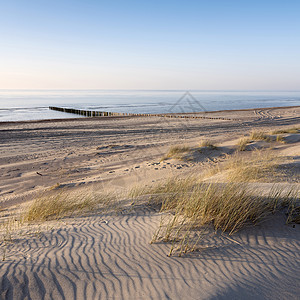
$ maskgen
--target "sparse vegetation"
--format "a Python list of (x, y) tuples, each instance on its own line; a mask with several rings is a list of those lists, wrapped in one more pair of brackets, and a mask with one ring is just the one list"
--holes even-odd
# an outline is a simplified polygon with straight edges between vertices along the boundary
[(91, 211), (97, 208), (99, 204), (106, 205), (113, 200), (113, 197), (106, 195), (94, 195), (92, 194), (88, 195), (81, 193), (71, 193), (71, 194), (66, 191), (62, 191), (55, 193), (44, 195), (35, 199), (23, 216), (25, 221), (31, 222), (32, 221), (42, 221), (61, 218), (72, 215), (74, 213)]
[(260, 140), (269, 142), (271, 141), (270, 136), (264, 133), (265, 132), (257, 131), (254, 130), (250, 132), (250, 134), (249, 139), (254, 141), (258, 141)]
[(170, 158), (182, 160), (184, 158), (184, 154), (190, 151), (190, 147), (186, 146), (176, 145), (178, 146), (172, 146), (167, 153), (161, 160), (162, 161), (167, 159)]
[(152, 242), (160, 240), (172, 243), (169, 255), (172, 255), (173, 251), (177, 249), (180, 255), (185, 252), (195, 249), (197, 243), (201, 238), (201, 234), (195, 239), (195, 230), (200, 232), (204, 225), (212, 224), (215, 230), (220, 230), (231, 234), (237, 231), (249, 222), (256, 223), (285, 205), (289, 206), (293, 202), (298, 202), (299, 198), (297, 193), (293, 191), (285, 192), (282, 190), (274, 188), (267, 196), (260, 196), (252, 190), (247, 184), (243, 183), (231, 182), (223, 184), (199, 182), (196, 178), (189, 178), (181, 180), (177, 178), (173, 178), (162, 184), (146, 189), (141, 190), (134, 196), (148, 196), (150, 201), (154, 201), (161, 204), (161, 211), (166, 211), (171, 212), (171, 215), (164, 216), (159, 227), (158, 231), (154, 234)]
[(270, 142), (274, 141), (284, 143), (284, 138), (283, 134), (294, 133), (300, 133), (300, 129), (298, 128), (289, 128), (291, 129), (286, 129), (274, 131), (271, 132), (271, 135), (276, 135), (276, 137), (273, 137), (261, 131), (258, 131), (254, 130), (249, 133), (249, 136), (247, 136), (240, 138), (237, 144), (239, 152), (240, 151), (245, 151), (247, 145), (254, 141), (263, 141)]
[[(161, 212), (170, 212), (163, 215), (159, 228), (153, 237), (152, 242), (161, 241), (171, 242), (170, 256), (176, 249), (179, 254), (196, 249), (196, 245), (205, 235), (205, 228), (212, 224), (215, 230), (219, 230), (232, 234), (250, 222), (255, 224), (269, 215), (285, 207), (287, 214), (287, 223), (300, 223), (299, 190), (285, 190), (275, 186), (267, 195), (262, 195), (259, 191), (251, 189), (248, 182), (271, 182), (276, 175), (276, 171), (280, 158), (276, 157), (271, 151), (261, 150), (256, 150), (245, 154), (237, 152), (220, 163), (210, 166), (206, 174), (206, 178), (217, 173), (223, 173), (222, 183), (203, 181), (203, 177), (173, 178), (151, 187), (136, 188), (131, 192), (130, 197), (147, 197), (149, 202), (161, 205)], [(226, 179), (224, 184), (224, 175)]]
[[(147, 187), (143, 186), (137, 186), (132, 189), (129, 193), (128, 197), (133, 198), (137, 198), (145, 195), (152, 201), (162, 195), (162, 197), (169, 194), (173, 196), (174, 194), (174, 190), (178, 191), (182, 191), (193, 187), (197, 181), (197, 177), (188, 177), (184, 178), (172, 177), (161, 183), (157, 184), (156, 185)], [(151, 198), (153, 194), (154, 198)]]
[(113, 195), (99, 194), (87, 194), (86, 191), (76, 193), (64, 190), (59, 192), (47, 189), (42, 196), (36, 198), (28, 208), (23, 212), (21, 212), (17, 215), (14, 214), (2, 219), (0, 225), (0, 247), (2, 251), (2, 261), (4, 261), (9, 253), (10, 246), (14, 241), (15, 239), (25, 235), (41, 235), (40, 222), (44, 221), (61, 219), (61, 218), (93, 211), (97, 209), (110, 209), (118, 207), (114, 200), (117, 198)]
[(239, 152), (240, 151), (245, 151), (246, 149), (247, 144), (252, 141), (247, 137), (242, 137), (244, 138), (240, 138), (237, 144)]
[(239, 152), (240, 151), (245, 151), (248, 144), (254, 141), (262, 141), (271, 142), (272, 140), (272, 138), (268, 135), (263, 132), (254, 130), (249, 133), (249, 136), (243, 137), (239, 139), (237, 144)]
[(204, 149), (210, 149), (214, 150), (218, 148), (217, 147), (212, 141), (205, 139), (199, 143), (199, 147), (191, 148), (187, 146), (183, 145), (179, 145), (171, 147), (168, 151), (167, 154), (162, 157), (161, 161), (163, 161), (170, 158), (174, 159), (183, 160), (189, 160), (192, 158), (188, 155), (190, 154), (194, 151), (200, 151), (200, 152)]
[(284, 143), (284, 138), (282, 134), (277, 134), (276, 137), (276, 142), (279, 142)]
[[(212, 159), (205, 174), (182, 178), (172, 178), (153, 186), (136, 187), (130, 191), (129, 198), (146, 199), (149, 203), (157, 205), (164, 213), (159, 228), (153, 237), (153, 242), (161, 240), (171, 243), (170, 256), (176, 249), (180, 255), (185, 252), (195, 250), (198, 243), (206, 233), (203, 228), (211, 227), (231, 235), (247, 224), (253, 223), (255, 224), (269, 215), (276, 212), (284, 207), (287, 215), (286, 223), (300, 223), (299, 192), (291, 189), (287, 191), (275, 187), (266, 195), (261, 195), (256, 191), (250, 188), (250, 182), (271, 182), (276, 177), (277, 167), (281, 158), (276, 157), (270, 150), (255, 150), (250, 152), (236, 152), (232, 155), (224, 155), (221, 162), (215, 164)], [(116, 198), (115, 196), (83, 192), (71, 193), (63, 189), (63, 185), (58, 183), (46, 191), (42, 196), (36, 198), (24, 213), (18, 218), (8, 220), (0, 225), (1, 233), (0, 245), (4, 247), (2, 260), (6, 259), (8, 247), (14, 238), (12, 232), (25, 224), (49, 220), (54, 220), (93, 211), (99, 208), (110, 207)], [(250, 142), (257, 141), (271, 141), (284, 142), (284, 133), (300, 133), (298, 128), (273, 131), (276, 136), (271, 136), (259, 131), (252, 131), (248, 136), (241, 138), (238, 142), (238, 150), (243, 151)], [(212, 141), (203, 139), (195, 149), (184, 145), (172, 146), (162, 160), (173, 158), (183, 160), (196, 153), (203, 148), (216, 149), (216, 145)], [(209, 182), (211, 175), (221, 175), (213, 182)], [(107, 147), (116, 147), (116, 145), (110, 145)]]
[(217, 146), (210, 140), (205, 139), (203, 140), (199, 143), (199, 146), (202, 148), (217, 149)]
[(239, 182), (248, 182), (265, 181), (269, 181), (275, 171), (275, 168), (278, 163), (278, 159), (275, 155), (268, 151), (255, 150), (248, 155), (241, 155), (237, 153), (227, 159), (224, 163), (220, 168), (226, 171), (228, 179), (232, 181)]
[(222, 180), (237, 182), (273, 182), (277, 175), (278, 171), (277, 166), (279, 162), (279, 158), (277, 157), (271, 152), (267, 150), (255, 150), (249, 153), (245, 153), (236, 152), (232, 155), (227, 155), (225, 160), (213, 165), (209, 165), (203, 175), (204, 177), (208, 178), (217, 174), (223, 174)]
[(9, 254), (9, 250), (10, 246), (14, 243), (16, 239), (22, 236), (27, 235), (25, 236), (32, 235), (36, 235), (40, 234), (40, 228), (35, 226), (33, 227), (27, 225), (29, 224), (25, 224), (23, 217), (19, 215), (10, 215), (1, 219), (0, 228), (0, 248), (2, 251), (2, 261), (5, 261), (7, 257)]
[(300, 133), (300, 128), (296, 127), (292, 127), (294, 128), (290, 128), (278, 130), (272, 131), (272, 134), (295, 134)]
[(299, 198), (295, 198), (291, 201), (289, 201), (288, 206), (288, 215), (286, 223), (289, 224), (289, 223), (293, 223), (300, 224), (300, 207)]

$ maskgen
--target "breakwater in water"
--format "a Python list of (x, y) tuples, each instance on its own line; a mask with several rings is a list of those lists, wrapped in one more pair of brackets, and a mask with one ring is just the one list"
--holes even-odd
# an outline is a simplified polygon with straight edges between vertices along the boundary
[(62, 112), (75, 114), (87, 117), (99, 117), (120, 116), (138, 116), (143, 117), (147, 116), (148, 117), (153, 116), (173, 118), (183, 118), (204, 119), (213, 119), (228, 120), (232, 120), (232, 119), (220, 117), (215, 117), (194, 115), (190, 113), (174, 114), (148, 114), (140, 113), (142, 114), (134, 113), (130, 113), (108, 112), (96, 111), (86, 110), (82, 110), (78, 109), (68, 108), (49, 106), (49, 109)]
[(145, 115), (150, 116), (150, 114), (137, 114), (127, 113), (109, 112), (94, 111), (88, 110), (84, 110), (69, 108), (65, 108), (59, 107), (49, 106), (49, 109), (52, 110), (68, 113), (76, 114), (88, 117), (95, 117), (114, 116), (134, 116)]

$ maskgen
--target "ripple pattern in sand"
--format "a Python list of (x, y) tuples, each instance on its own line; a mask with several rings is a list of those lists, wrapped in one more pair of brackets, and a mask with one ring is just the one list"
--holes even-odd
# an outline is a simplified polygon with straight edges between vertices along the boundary
[(0, 280), (1, 299), (296, 299), (299, 294), (300, 254), (299, 256), (300, 241), (299, 227), (277, 226), (264, 224), (254, 229), (244, 230), (233, 238), (239, 243), (214, 236), (210, 240), (219, 245), (202, 252), (197, 252), (182, 258), (176, 257), (167, 257), (168, 245), (162, 244), (149, 245), (149, 241), (159, 222), (160, 214), (145, 213), (137, 215), (126, 215), (118, 217), (106, 217), (104, 222), (103, 216), (78, 219), (63, 228), (55, 229), (46, 233), (42, 237), (21, 240), (10, 247), (6, 260), (0, 264)]

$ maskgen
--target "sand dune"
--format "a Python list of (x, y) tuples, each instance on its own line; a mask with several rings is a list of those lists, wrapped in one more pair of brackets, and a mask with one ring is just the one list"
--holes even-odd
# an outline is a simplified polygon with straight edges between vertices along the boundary
[[(124, 180), (123, 189), (129, 182), (138, 183), (146, 174), (156, 180), (175, 173), (179, 175), (189, 167), (180, 164), (162, 165), (148, 165), (159, 161), (171, 145), (182, 144), (196, 144), (203, 138), (210, 138), (218, 142), (223, 142), (239, 137), (254, 128), (265, 130), (286, 126), (294, 126), (299, 123), (300, 107), (261, 110), (272, 114), (273, 118), (257, 116), (257, 110), (232, 111), (205, 113), (206, 116), (221, 116), (234, 120), (180, 119), (173, 119), (154, 117), (128, 118), (116, 119), (112, 118), (102, 119), (81, 119), (54, 121), (0, 123), (0, 201), (4, 207), (32, 198), (34, 194), (57, 184), (79, 186), (117, 180), (120, 187), (120, 182)], [(152, 168), (156, 174), (147, 171)], [(127, 181), (128, 175), (132, 179)]]
[[(24, 225), (21, 229), (22, 233), (13, 236), (9, 243), (1, 243), (0, 254), (4, 258), (0, 265), (0, 299), (299, 299), (300, 289), (300, 233), (298, 224), (285, 225), (285, 216), (279, 213), (255, 227), (250, 226), (231, 236), (211, 231), (199, 244), (199, 250), (182, 256), (167, 257), (171, 245), (164, 243), (150, 244), (152, 236), (159, 225), (162, 214), (147, 206), (140, 204), (132, 209), (110, 214), (99, 213), (83, 217), (76, 217), (34, 225), (34, 230)], [(268, 131), (300, 125), (300, 107), (206, 113), (216, 119), (169, 119), (157, 117), (149, 118), (91, 119), (33, 122), (0, 123), (0, 222), (24, 208), (37, 195), (46, 189), (72, 191), (77, 189), (113, 191), (126, 195), (129, 189), (137, 184), (146, 186), (174, 175), (201, 174), (207, 165), (223, 160), (225, 155), (232, 152), (238, 139), (252, 129)], [(286, 144), (275, 143), (272, 147), (277, 156), (282, 158), (281, 165), (282, 174), (276, 180), (282, 185), (299, 185), (299, 143), (298, 134), (286, 134)], [(189, 161), (168, 160), (159, 161), (171, 145), (184, 144), (194, 147), (203, 138), (211, 139), (219, 145), (218, 149), (200, 153), (197, 148)], [(265, 186), (271, 187), (274, 183), (265, 183), (257, 186), (264, 191)], [(253, 142), (252, 147), (261, 146)]]
[(65, 221), (70, 224), (46, 233), (40, 238), (22, 239), (10, 247), (7, 259), (1, 263), (1, 297), (11, 299), (91, 299), (293, 299), (297, 299), (300, 262), (300, 230), (290, 226), (283, 226), (283, 216), (279, 216), (271, 223), (266, 222), (257, 227), (254, 233), (252, 228), (235, 235), (233, 241), (215, 234), (209, 240), (201, 242), (206, 249), (199, 252), (195, 252), (182, 258), (174, 256), (167, 258), (168, 246), (164, 244), (149, 244), (151, 237), (159, 222), (160, 214), (143, 211), (116, 217), (105, 215)]

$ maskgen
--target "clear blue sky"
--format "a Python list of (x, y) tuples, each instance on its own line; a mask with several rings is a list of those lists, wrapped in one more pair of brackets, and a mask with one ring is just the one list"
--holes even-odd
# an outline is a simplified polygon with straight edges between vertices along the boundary
[(300, 90), (300, 1), (231, 0), (191, 1), (146, 1), (38, 0), (0, 0), (0, 89), (167, 89), (237, 89)]

